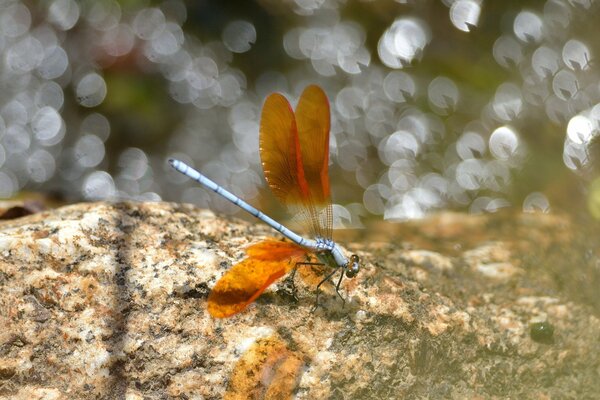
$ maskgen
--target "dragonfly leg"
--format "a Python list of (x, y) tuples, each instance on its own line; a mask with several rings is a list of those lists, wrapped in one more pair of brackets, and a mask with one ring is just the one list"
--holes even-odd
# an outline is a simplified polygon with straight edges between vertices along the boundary
[(339, 290), (340, 286), (344, 276), (344, 270), (342, 269), (339, 280), (338, 281), (335, 288), (337, 295), (339, 296), (343, 303), (343, 308), (344, 308), (346, 300), (345, 299), (341, 294)]
[(317, 285), (316, 290), (316, 297), (315, 304), (311, 311), (312, 312), (314, 313), (318, 307), (319, 306), (319, 302), (320, 288), (326, 281), (329, 281), (332, 276), (337, 272), (337, 268), (330, 273)]

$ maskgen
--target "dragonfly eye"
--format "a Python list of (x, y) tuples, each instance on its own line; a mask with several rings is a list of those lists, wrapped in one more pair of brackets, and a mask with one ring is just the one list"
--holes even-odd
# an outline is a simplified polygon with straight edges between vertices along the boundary
[(350, 258), (350, 262), (346, 270), (346, 277), (351, 278), (355, 277), (358, 273), (360, 269), (359, 258), (357, 255), (352, 255)]

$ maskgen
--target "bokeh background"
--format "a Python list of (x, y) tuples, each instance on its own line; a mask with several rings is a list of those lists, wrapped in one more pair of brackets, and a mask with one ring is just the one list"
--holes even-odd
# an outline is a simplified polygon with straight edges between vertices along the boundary
[(361, 227), (368, 220), (407, 220), (448, 209), (478, 213), (510, 208), (526, 212), (560, 210), (600, 219), (599, 155), (600, 101), (598, 18), (600, 6), (595, 0), (500, 1), (480, 0), (250, 0), (230, 1), (56, 0), (38, 1), (0, 0), (0, 198), (9, 198), (24, 192), (40, 192), (70, 201), (89, 200), (186, 201), (221, 212), (237, 214), (238, 210), (169, 168), (166, 161), (170, 156), (184, 160), (240, 196), (276, 215), (275, 203), (264, 183), (258, 153), (258, 127), (262, 102), (270, 92), (283, 92), (293, 104), (306, 85), (315, 82), (325, 89), (332, 104), (331, 175), (337, 227)]

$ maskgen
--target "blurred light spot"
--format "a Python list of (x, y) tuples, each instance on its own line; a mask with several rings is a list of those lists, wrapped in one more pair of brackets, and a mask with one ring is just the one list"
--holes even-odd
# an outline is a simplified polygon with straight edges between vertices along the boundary
[(389, 192), (389, 188), (387, 186), (380, 184), (375, 184), (370, 186), (364, 191), (363, 196), (363, 203), (366, 209), (371, 213), (377, 215), (383, 215), (385, 208), (385, 204), (383, 200), (382, 192)]
[(93, 113), (85, 117), (81, 124), (80, 132), (83, 134), (92, 134), (96, 136), (103, 142), (107, 140), (110, 134), (110, 123), (107, 118), (103, 115), (98, 113)]
[(326, 77), (332, 77), (336, 74), (334, 66), (331, 62), (326, 59), (311, 59), (311, 63), (315, 71), (319, 74)]
[(128, 148), (122, 152), (118, 159), (117, 165), (122, 169), (120, 175), (126, 179), (135, 180), (139, 180), (145, 175), (148, 170), (148, 157), (143, 151), (137, 148)]
[(346, 229), (350, 228), (352, 217), (349, 210), (343, 206), (338, 204), (333, 204), (333, 229)]
[(455, 172), (455, 178), (458, 184), (463, 188), (467, 190), (476, 190), (480, 189), (485, 178), (486, 172), (485, 167), (485, 163), (480, 160), (474, 159), (468, 159), (459, 163)]
[(566, 141), (563, 151), (563, 161), (566, 166), (570, 169), (575, 171), (583, 169), (589, 162), (589, 156), (587, 150), (585, 146), (581, 144), (577, 144), (570, 141)]
[(448, 114), (455, 110), (459, 97), (459, 92), (455, 83), (447, 77), (437, 77), (432, 80), (428, 87), (428, 94), (429, 102), (439, 111), (444, 114)]
[(295, 9), (296, 13), (303, 15), (311, 15), (317, 10), (321, 8), (326, 2), (326, 0), (294, 0), (298, 8)]
[(76, 89), (75, 89), (77, 100), (83, 107), (95, 107), (102, 103), (107, 93), (107, 89), (105, 81), (99, 74), (92, 72), (82, 77), (76, 85)]
[(240, 97), (242, 96), (243, 92), (240, 81), (234, 74), (226, 73), (218, 77), (218, 84), (221, 90), (220, 100), (219, 104), (225, 107), (229, 107), (235, 104)]
[(593, 136), (596, 132), (596, 126), (591, 120), (584, 116), (580, 115), (575, 115), (569, 122), (567, 128), (567, 134), (569, 138), (573, 143), (580, 144), (585, 144), (589, 143)]
[(191, 103), (196, 100), (199, 96), (199, 90), (190, 85), (187, 81), (178, 81), (170, 82), (169, 87), (169, 93), (174, 100), (182, 104)]
[(92, 2), (88, 9), (87, 7), (85, 18), (90, 24), (94, 28), (102, 31), (110, 29), (116, 26), (119, 22), (121, 18), (121, 9), (119, 3), (113, 0), (106, 0), (102, 1), (98, 1)]
[(406, 102), (411, 100), (414, 98), (416, 90), (416, 85), (412, 77), (408, 74), (401, 71), (391, 71), (385, 78), (383, 84), (383, 89), (387, 97), (391, 100), (400, 103)]
[[(589, 114), (591, 119), (595, 125), (596, 126), (600, 126), (600, 103), (599, 103), (595, 105), (594, 105), (591, 110)], [(0, 128), (0, 132), (1, 134), (1, 130)]]
[(420, 144), (426, 143), (430, 141), (431, 134), (429, 130), (428, 122), (424, 115), (419, 113), (409, 114), (408, 113), (398, 121), (397, 125), (397, 129), (400, 130), (411, 132)]
[(170, 20), (174, 21), (180, 25), (182, 25), (187, 19), (187, 11), (186, 4), (181, 0), (166, 0), (161, 3), (161, 9), (168, 18)]
[(40, 41), (46, 52), (46, 51), (50, 51), (59, 46), (59, 39), (56, 30), (52, 27), (44, 23), (38, 25), (32, 30), (31, 35)]
[(386, 207), (384, 214), (384, 219), (387, 220), (399, 221), (413, 219), (423, 218), (425, 215), (425, 210), (422, 204), (419, 202), (414, 193), (406, 193), (408, 194), (401, 195)]
[[(230, 172), (234, 174), (242, 174), (249, 169), (249, 164), (247, 160), (240, 156), (239, 152), (235, 146), (228, 145), (219, 155), (219, 159), (228, 170)], [(231, 179), (237, 179), (232, 176)]]
[(38, 73), (42, 78), (49, 79), (54, 79), (60, 77), (66, 71), (69, 62), (67, 54), (62, 47), (56, 46), (46, 50), (43, 60), (37, 68)]
[(60, 133), (64, 134), (63, 127), (63, 120), (57, 111), (53, 107), (46, 106), (38, 110), (34, 115), (31, 121), (31, 128), (37, 140), (46, 145), (50, 144), (52, 145), (58, 143), (62, 137)]
[(258, 136), (256, 133), (260, 129), (257, 120), (243, 119), (235, 122), (232, 126), (233, 130), (233, 142), (239, 151), (249, 154), (255, 155), (258, 148)]
[(411, 196), (419, 205), (421, 210), (426, 211), (431, 209), (435, 207), (439, 207), (441, 204), (441, 199), (438, 192), (425, 187), (413, 187), (407, 194)]
[(481, 135), (477, 133), (471, 132), (465, 132), (459, 139), (456, 144), (456, 148), (457, 152), (461, 159), (465, 160), (473, 158), (482, 158), (485, 153), (486, 149), (486, 145), (485, 141)]
[(586, 70), (590, 68), (590, 63), (591, 57), (589, 48), (583, 43), (575, 39), (571, 39), (563, 45), (562, 56), (563, 62), (572, 70), (577, 71)]
[(252, 199), (258, 195), (258, 188), (262, 182), (260, 176), (253, 170), (246, 166), (246, 168), (242, 170), (238, 173), (233, 174), (231, 177), (231, 183), (234, 188), (236, 188), (236, 193), (243, 198), (248, 199)]
[(524, 43), (536, 43), (541, 40), (543, 33), (543, 23), (541, 18), (535, 13), (528, 11), (521, 11), (516, 17), (513, 24), (513, 29), (517, 37)]
[(206, 176), (213, 180), (219, 184), (223, 185), (227, 185), (231, 177), (232, 173), (231, 169), (224, 163), (219, 160), (214, 160), (216, 161), (211, 161), (202, 166), (201, 170), (205, 172)]
[(100, 138), (94, 135), (88, 134), (79, 138), (76, 143), (73, 149), (74, 156), (76, 160), (81, 166), (90, 168), (96, 166), (104, 159), (105, 153), (104, 145)]
[(184, 203), (188, 203), (193, 204), (201, 208), (210, 208), (211, 203), (211, 199), (210, 192), (204, 188), (198, 187), (187, 187), (181, 195), (181, 201)]
[(225, 46), (231, 51), (237, 53), (242, 53), (247, 52), (256, 41), (257, 35), (254, 25), (246, 21), (239, 20), (228, 23), (222, 34), (222, 39)]
[(420, 59), (425, 48), (432, 38), (427, 25), (422, 20), (408, 17), (404, 17), (396, 20), (383, 34), (379, 42), (378, 48), (379, 56), (383, 63), (389, 67), (394, 68), (400, 68), (416, 59)]
[(470, 32), (473, 28), (477, 26), (481, 10), (480, 0), (458, 0), (453, 2), (450, 8), (450, 19), (453, 25), (458, 29), (465, 32)]
[(193, 62), (187, 76), (187, 82), (195, 88), (200, 90), (208, 88), (212, 86), (216, 83), (216, 79), (218, 75), (218, 66), (212, 58), (202, 56), (196, 58)]
[(5, 148), (8, 152), (10, 154), (22, 153), (29, 149), (31, 144), (31, 138), (28, 131), (21, 125), (12, 125), (7, 128), (6, 134), (1, 138)]
[(367, 217), (366, 209), (363, 204), (358, 202), (347, 204), (344, 208), (348, 210), (350, 214), (350, 221), (346, 222), (345, 226), (349, 229), (363, 229), (366, 227), (363, 223), (363, 219)]
[(135, 37), (133, 32), (129, 25), (123, 24), (119, 24), (114, 27), (104, 32), (101, 42), (105, 52), (109, 55), (116, 57), (124, 56), (130, 52), (134, 45), (135, 41)]
[(384, 40), (384, 36), (382, 36), (378, 43), (377, 49), (379, 58), (384, 65), (390, 68), (401, 68), (405, 65), (400, 61), (398, 57), (394, 56), (386, 46), (386, 42)]
[(284, 49), (289, 56), (296, 59), (304, 59), (305, 56), (300, 47), (300, 35), (303, 30), (299, 28), (293, 28), (284, 34), (283, 43)]
[(170, 56), (176, 53), (181, 47), (185, 39), (184, 33), (179, 25), (172, 23), (167, 23), (164, 30), (163, 28), (151, 41), (151, 49), (161, 56)]
[(533, 192), (528, 195), (525, 199), (523, 203), (523, 211), (529, 213), (535, 212), (539, 212), (548, 213), (550, 210), (550, 206), (549, 201), (546, 196), (542, 193), (538, 192)]
[(468, 211), (473, 214), (478, 214), (486, 212), (491, 213), (496, 212), (502, 208), (510, 207), (510, 203), (506, 199), (498, 198), (492, 198), (484, 196), (474, 199)]
[(496, 92), (492, 106), (497, 116), (502, 120), (506, 122), (509, 122), (517, 118), (521, 112), (523, 107), (523, 102), (520, 89), (515, 85), (511, 83), (505, 83), (500, 85)]
[(569, 117), (568, 105), (566, 101), (553, 94), (551, 94), (546, 100), (545, 104), (545, 108), (546, 114), (552, 121), (558, 124), (566, 123)]
[(385, 164), (390, 165), (395, 161), (402, 158), (415, 158), (419, 152), (420, 148), (419, 144), (414, 135), (407, 131), (397, 131), (382, 141), (378, 149), (380, 158)]
[(76, 24), (79, 18), (80, 12), (78, 4), (72, 0), (54, 0), (48, 10), (48, 20), (54, 24), (62, 30), (69, 30)]
[(30, 155), (27, 161), (27, 169), (30, 179), (35, 182), (40, 183), (48, 181), (54, 174), (56, 166), (54, 157), (47, 151), (39, 148)]
[(361, 163), (367, 161), (367, 149), (362, 143), (357, 140), (351, 140), (342, 141), (337, 147), (338, 155), (337, 164), (343, 169), (347, 171), (355, 171)]
[[(414, 158), (401, 158), (393, 161), (384, 177), (386, 177), (393, 190), (401, 192), (405, 192), (417, 185), (417, 178), (415, 175), (416, 162)], [(390, 199), (391, 194), (385, 194), (388, 192), (381, 192), (384, 197)], [(380, 181), (380, 183), (387, 185), (385, 181)]]
[(449, 189), (449, 180), (440, 175), (436, 173), (427, 173), (420, 179), (420, 183), (423, 188), (427, 190), (435, 193), (438, 198), (436, 206), (442, 206), (441, 197), (446, 195)]
[(115, 185), (111, 175), (104, 171), (94, 171), (85, 178), (82, 187), (82, 193), (87, 200), (108, 200), (113, 199), (116, 193)]
[(138, 12), (134, 19), (132, 24), (133, 30), (138, 37), (143, 40), (151, 40), (158, 36), (165, 27), (166, 22), (164, 14), (160, 9), (154, 8), (145, 8)]
[(135, 197), (136, 202), (137, 201), (144, 202), (157, 202), (162, 201), (162, 197), (157, 193), (153, 192), (145, 192)]
[(370, 158), (367, 158), (366, 161), (358, 165), (355, 171), (355, 178), (357, 183), (364, 189), (371, 185), (376, 180), (379, 175), (379, 171), (377, 169), (370, 160)]
[(389, 103), (382, 103), (378, 102), (367, 108), (366, 114), (367, 122), (374, 121), (384, 123), (393, 120), (394, 116), (394, 110)]
[(576, 76), (572, 72), (563, 69), (556, 74), (552, 82), (552, 88), (557, 97), (563, 100), (568, 100), (572, 98), (579, 90), (579, 83)]
[(489, 148), (492, 155), (499, 160), (507, 160), (514, 156), (519, 146), (519, 141), (516, 133), (510, 126), (503, 126), (494, 130), (489, 140)]
[(206, 110), (211, 108), (218, 104), (219, 99), (221, 96), (221, 89), (216, 80), (215, 80), (213, 85), (204, 89), (198, 91), (198, 96), (194, 99), (193, 103), (197, 108)]
[(6, 53), (6, 61), (9, 67), (16, 71), (23, 72), (28, 72), (38, 67), (42, 62), (44, 55), (44, 50), (42, 45), (39, 40), (31, 36), (26, 36), (11, 46)]
[(545, 21), (549, 28), (549, 33), (556, 29), (557, 30), (562, 30), (568, 27), (572, 15), (571, 8), (567, 5), (565, 1), (561, 0), (548, 0), (544, 5), (543, 11)]
[(177, 53), (167, 58), (160, 66), (162, 72), (165, 78), (171, 81), (175, 82), (179, 82), (184, 81), (188, 71), (191, 67), (192, 62), (192, 58), (189, 52), (184, 49), (180, 49)]
[(494, 58), (498, 64), (506, 68), (511, 68), (520, 64), (523, 58), (523, 51), (521, 45), (516, 40), (509, 36), (502, 36), (496, 40), (493, 47), (493, 54)]
[[(233, 58), (233, 53), (220, 41), (213, 41), (206, 44), (202, 49), (200, 54), (213, 59), (217, 64), (219, 70), (223, 70), (231, 67), (230, 63), (232, 62)], [(237, 70), (239, 74), (244, 74), (239, 70)]]
[(49, 81), (40, 86), (40, 87), (35, 94), (35, 105), (41, 108), (45, 106), (48, 106), (58, 110), (62, 108), (64, 101), (64, 94), (61, 86), (57, 83), (53, 81)]
[(560, 64), (560, 60), (559, 56), (557, 52), (545, 46), (542, 46), (535, 50), (533, 54), (531, 63), (533, 68), (537, 75), (541, 78), (547, 78), (551, 77), (559, 70)]
[(21, 125), (25, 125), (28, 120), (28, 115), (27, 110), (23, 103), (18, 100), (14, 99), (6, 104), (1, 110), (0, 112), (3, 116), (3, 119), (6, 125), (16, 124)]
[(355, 119), (361, 116), (366, 105), (365, 102), (365, 94), (359, 88), (353, 87), (346, 87), (337, 94), (335, 101), (336, 109), (344, 118), (351, 119)]
[(7, 172), (0, 171), (0, 198), (9, 198), (13, 196), (15, 192), (18, 188), (18, 183), (17, 185), (16, 178), (10, 172), (6, 171)]
[(529, 104), (535, 106), (540, 106), (544, 105), (545, 100), (550, 96), (550, 90), (547, 84), (543, 84), (544, 80), (536, 75), (529, 74), (525, 77), (523, 83), (521, 91), (523, 96), (523, 100)]
[(495, 191), (501, 191), (509, 184), (511, 179), (510, 172), (508, 165), (504, 162), (496, 160), (488, 161), (485, 167), (485, 177), (484, 184), (486, 188)]
[(569, 4), (570, 3), (576, 7), (580, 7), (587, 10), (588, 9), (592, 6), (593, 1), (591, 0), (569, 0)]
[(31, 15), (29, 9), (21, 3), (14, 2), (11, 4), (3, 3), (3, 8), (0, 13), (0, 30), (6, 37), (17, 37), (22, 35), (29, 30), (31, 23)]
[(362, 70), (360, 65), (367, 66), (370, 64), (370, 55), (367, 49), (361, 47), (354, 52), (350, 54), (345, 54), (341, 52), (338, 52), (337, 62), (341, 69), (350, 74), (359, 74)]
[(333, 23), (330, 27), (313, 27), (289, 31), (284, 40), (284, 47), (291, 56), (299, 59), (308, 58), (316, 72), (324, 76), (332, 76), (336, 74), (335, 65), (339, 66), (345, 73), (357, 74), (362, 70), (362, 66), (368, 66), (370, 62), (370, 52), (364, 47), (366, 34), (361, 25), (351, 22)]
[(139, 182), (134, 180), (129, 179), (125, 177), (122, 174), (118, 174), (114, 179), (115, 187), (117, 191), (116, 195), (119, 199), (128, 200), (135, 199), (139, 195), (141, 191)]

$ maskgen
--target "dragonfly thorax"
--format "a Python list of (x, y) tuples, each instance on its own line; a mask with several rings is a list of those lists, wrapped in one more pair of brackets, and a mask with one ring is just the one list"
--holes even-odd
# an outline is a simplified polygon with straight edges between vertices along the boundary
[(335, 245), (334, 241), (330, 239), (326, 239), (321, 237), (317, 237), (315, 240), (316, 246), (316, 250), (327, 250), (331, 251), (334, 250)]
[(354, 254), (348, 259), (343, 253), (338, 245), (330, 239), (326, 239), (318, 236), (315, 240), (313, 245), (317, 253), (318, 258), (325, 264), (335, 268), (342, 268), (346, 277), (351, 278), (355, 277), (358, 273), (360, 269), (359, 257)]

